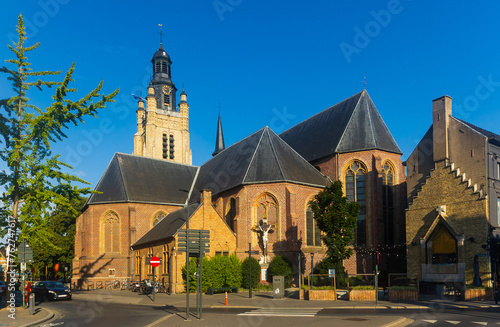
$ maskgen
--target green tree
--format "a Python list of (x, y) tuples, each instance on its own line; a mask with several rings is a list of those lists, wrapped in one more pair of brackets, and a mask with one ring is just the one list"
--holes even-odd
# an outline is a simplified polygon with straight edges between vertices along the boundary
[(354, 231), (360, 207), (358, 203), (353, 202), (349, 202), (347, 198), (343, 196), (342, 185), (341, 181), (336, 181), (318, 193), (310, 204), (313, 212), (313, 216), (317, 223), (318, 228), (322, 231), (322, 239), (327, 248), (327, 256), (332, 263), (336, 263), (350, 257), (354, 251), (349, 246), (354, 239)]
[[(48, 225), (46, 231), (48, 233), (47, 238), (55, 247), (43, 248), (37, 247), (33, 248), (34, 258), (37, 258), (33, 264), (35, 271), (37, 277), (43, 276), (47, 279), (58, 279), (53, 268), (56, 263), (60, 264), (59, 276), (61, 277), (69, 275), (64, 270), (63, 265), (69, 268), (74, 257), (74, 238), (76, 231), (76, 219), (79, 215), (64, 208), (56, 207), (48, 219)], [(84, 205), (87, 199), (80, 196), (79, 198), (72, 200), (72, 205), (76, 210), (80, 210)], [(45, 267), (47, 267), (48, 277), (45, 273)]]
[[(18, 42), (7, 46), (14, 54), (14, 59), (5, 60), (7, 64), (11, 64), (16, 68), (1, 67), (0, 72), (7, 74), (7, 79), (12, 83), (13, 97), (0, 99), (0, 130), (2, 146), (0, 158), (8, 168), (0, 173), (0, 182), (5, 189), (2, 198), (5, 217), (11, 217), (15, 225), (10, 239), (16, 239), (18, 230), (33, 248), (38, 247), (46, 249), (59, 247), (52, 242), (47, 221), (55, 207), (69, 211), (73, 216), (78, 213), (71, 202), (82, 196), (90, 193), (90, 188), (77, 186), (76, 184), (89, 184), (81, 179), (66, 172), (73, 168), (59, 159), (60, 155), (52, 154), (51, 145), (67, 137), (64, 131), (70, 124), (79, 125), (85, 116), (96, 116), (98, 109), (104, 108), (118, 94), (118, 89), (108, 95), (101, 93), (103, 82), (101, 81), (96, 88), (80, 99), (75, 101), (68, 98), (76, 89), (70, 86), (75, 67), (74, 62), (66, 73), (62, 81), (48, 81), (39, 79), (49, 76), (59, 75), (62, 71), (34, 71), (26, 55), (38, 47), (39, 43), (29, 46), (24, 43), (27, 39), (22, 15), (19, 15), (17, 28)], [(42, 91), (55, 86), (55, 91), (50, 106), (42, 109), (31, 102), (28, 96), (37, 90)]]

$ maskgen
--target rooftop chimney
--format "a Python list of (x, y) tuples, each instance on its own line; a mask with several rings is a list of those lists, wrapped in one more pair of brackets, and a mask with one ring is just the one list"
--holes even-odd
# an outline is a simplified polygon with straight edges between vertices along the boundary
[(446, 95), (433, 100), (433, 158), (434, 162), (436, 162), (444, 160), (449, 159), (449, 152), (448, 131), (450, 122), (450, 118), (452, 114), (452, 98)]

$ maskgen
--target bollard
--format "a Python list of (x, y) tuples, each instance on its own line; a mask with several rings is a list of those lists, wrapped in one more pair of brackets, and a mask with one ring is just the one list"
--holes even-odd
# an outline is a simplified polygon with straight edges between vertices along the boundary
[(228, 305), (228, 301), (227, 290), (225, 293), (225, 305), (227, 306)]
[(29, 308), (29, 313), (30, 315), (34, 315), (35, 303), (35, 295), (34, 293), (30, 293), (29, 296), (29, 304), (28, 302)]

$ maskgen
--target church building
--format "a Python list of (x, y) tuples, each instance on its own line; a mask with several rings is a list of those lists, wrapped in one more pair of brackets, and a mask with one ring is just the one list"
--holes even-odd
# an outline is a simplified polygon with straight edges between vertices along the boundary
[(334, 180), (342, 180), (347, 199), (361, 203), (356, 230), (355, 255), (344, 263), (349, 273), (371, 273), (373, 269), (373, 253), (380, 250), (381, 268), (399, 272), (404, 263), (401, 253), (404, 248), (404, 210), (406, 206), (406, 181), (401, 160), (401, 152), (366, 90), (362, 91), (306, 120), (278, 135), (266, 126), (226, 148), (219, 114), (215, 151), (212, 158), (199, 167), (193, 166), (189, 140), (189, 108), (184, 90), (176, 107), (176, 88), (171, 78), (171, 60), (161, 44), (152, 61), (154, 74), (145, 100), (139, 99), (137, 113), (137, 132), (134, 136), (134, 154), (116, 153), (105, 171), (77, 221), (73, 275), (78, 285), (105, 285), (117, 279), (139, 280), (152, 277), (152, 269), (147, 263), (148, 257), (157, 256), (163, 260), (156, 276), (174, 292), (183, 291), (181, 269), (185, 262), (185, 253), (179, 251), (179, 230), (185, 229), (188, 221), (191, 229), (210, 230), (210, 248), (208, 256), (235, 254), (242, 259), (248, 256), (244, 251), (260, 251), (255, 257), (260, 261), (264, 280), (269, 262), (276, 255), (286, 256), (291, 262), (297, 275), (300, 261), (301, 273), (310, 273), (311, 261), (314, 266), (323, 259), (326, 252), (309, 206), (315, 195)]

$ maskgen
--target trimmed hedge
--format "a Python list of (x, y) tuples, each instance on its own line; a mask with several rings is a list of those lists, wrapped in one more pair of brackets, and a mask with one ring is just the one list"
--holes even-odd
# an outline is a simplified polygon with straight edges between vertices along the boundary
[(292, 266), (290, 262), (287, 258), (280, 256), (275, 256), (269, 265), (268, 272), (268, 281), (272, 283), (273, 276), (284, 276), (285, 280), (285, 287), (290, 287), (291, 282), (294, 276)]
[[(210, 288), (231, 287), (241, 287), (241, 263), (234, 253), (232, 256), (215, 256), (209, 259), (204, 257), (202, 262), (203, 266), (202, 277), (203, 277), (202, 284), (202, 291), (205, 292)], [(196, 281), (194, 274), (196, 270), (196, 258), (190, 258), (190, 291), (193, 292), (196, 290)], [(182, 273), (185, 286), (186, 284), (186, 267), (182, 266)]]
[[(251, 256), (252, 264), (251, 262), (252, 273), (251, 271), (252, 279), (252, 288), (256, 288), (260, 281), (261, 269), (260, 265), (256, 259), (252, 257)], [(246, 289), (249, 289), (249, 259), (247, 258), (242, 262), (241, 267), (241, 286)]]

